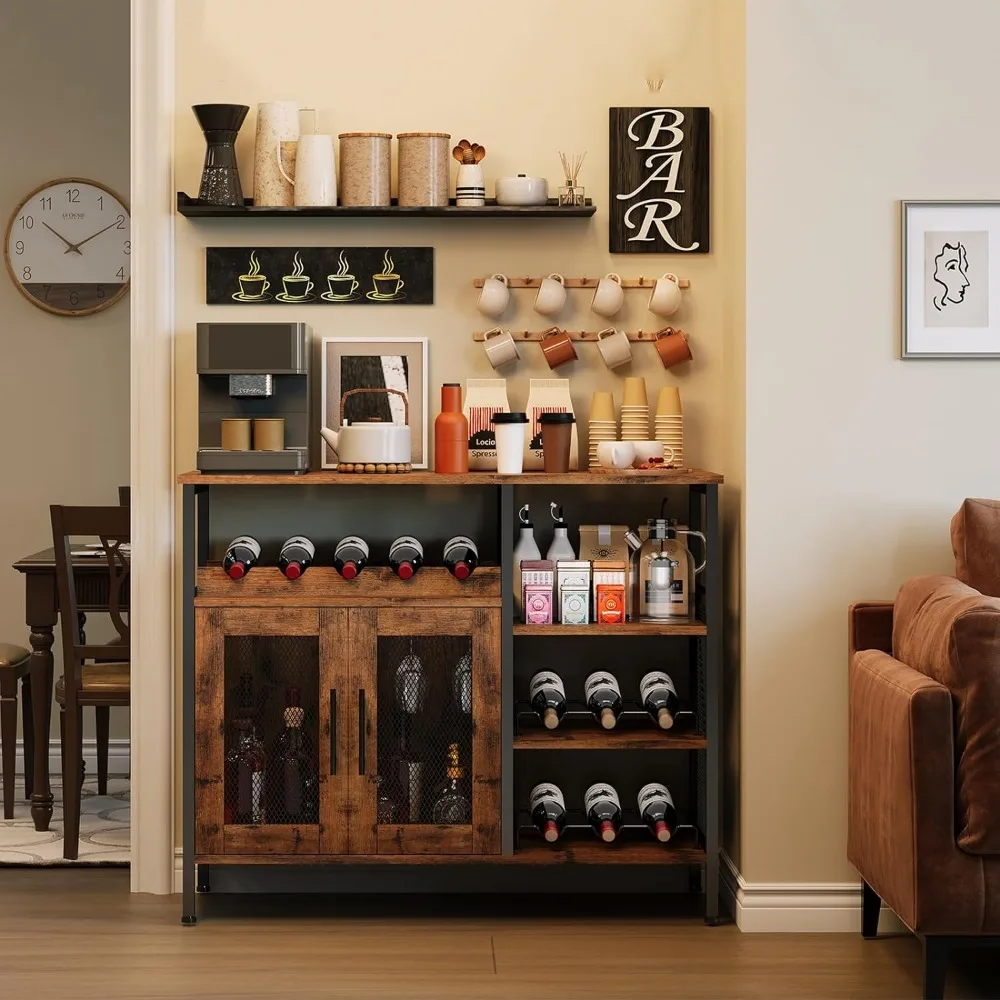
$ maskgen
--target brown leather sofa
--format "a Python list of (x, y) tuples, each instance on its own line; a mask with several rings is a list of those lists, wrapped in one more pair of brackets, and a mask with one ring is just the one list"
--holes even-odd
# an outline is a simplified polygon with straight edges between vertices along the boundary
[(924, 943), (924, 998), (942, 998), (949, 954), (958, 947), (1000, 943), (1000, 823), (1000, 501), (967, 500), (951, 523), (957, 577), (924, 576), (904, 583), (895, 602), (861, 602), (850, 609), (848, 858), (864, 879), (862, 931), (865, 938), (875, 938), (882, 900)]

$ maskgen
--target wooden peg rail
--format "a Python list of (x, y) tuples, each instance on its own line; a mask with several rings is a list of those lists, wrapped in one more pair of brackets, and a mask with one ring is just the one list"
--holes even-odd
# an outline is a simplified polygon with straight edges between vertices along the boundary
[[(513, 340), (517, 342), (540, 342), (549, 331), (509, 331)], [(625, 333), (630, 342), (654, 342), (658, 333), (665, 331), (661, 329), (657, 331), (649, 331), (641, 330)], [(598, 339), (598, 331), (560, 331), (566, 332), (572, 341), (596, 343)], [(473, 334), (474, 341), (483, 342), (488, 331), (478, 331)], [(672, 332), (682, 332), (676, 330)]]
[[(564, 284), (567, 289), (593, 289), (597, 287), (601, 277), (584, 277), (582, 278), (564, 278)], [(652, 289), (658, 279), (642, 276), (638, 278), (622, 278), (621, 284), (624, 289)], [(508, 288), (538, 288), (542, 279), (537, 277), (507, 277)], [(690, 287), (690, 279), (684, 278), (678, 278), (678, 288), (685, 289)], [(483, 288), (485, 278), (475, 278), (474, 287)]]

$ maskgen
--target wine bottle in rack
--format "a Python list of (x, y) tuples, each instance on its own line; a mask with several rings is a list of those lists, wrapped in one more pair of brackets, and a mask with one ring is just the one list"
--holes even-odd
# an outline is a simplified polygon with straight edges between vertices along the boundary
[(395, 539), (391, 545), (389, 552), (389, 562), (394, 573), (403, 580), (411, 579), (423, 564), (424, 551), (421, 542), (412, 536), (402, 536)]
[(655, 722), (663, 729), (670, 729), (673, 725), (679, 705), (675, 688), (670, 676), (661, 671), (654, 671), (646, 674), (640, 681), (640, 696), (643, 706)]
[(311, 565), (315, 556), (315, 548), (311, 540), (304, 536), (293, 536), (284, 542), (280, 551), (278, 563), (279, 568), (286, 578), (294, 580), (301, 576)]
[(591, 674), (586, 678), (584, 692), (588, 708), (605, 730), (614, 728), (622, 711), (622, 698), (617, 679), (607, 671), (598, 671)]
[(622, 824), (622, 812), (619, 797), (614, 787), (605, 783), (595, 783), (586, 790), (584, 798), (584, 806), (588, 821), (600, 839), (606, 843), (614, 842)]
[(259, 542), (251, 536), (243, 535), (237, 537), (230, 542), (226, 550), (223, 561), (223, 569), (232, 579), (237, 580), (242, 578), (256, 565), (260, 558), (261, 550)]
[(334, 551), (334, 567), (342, 578), (349, 580), (356, 578), (366, 566), (369, 556), (369, 548), (366, 542), (360, 536), (346, 536), (339, 541)]
[(677, 815), (671, 794), (662, 783), (649, 783), (641, 788), (638, 794), (638, 808), (643, 821), (659, 842), (665, 843), (669, 841), (677, 826)]
[(444, 547), (443, 560), (450, 573), (459, 580), (465, 580), (472, 574), (478, 565), (478, 552), (476, 544), (471, 538), (464, 536), (456, 536), (447, 541)]
[(559, 675), (551, 671), (540, 671), (531, 678), (529, 689), (529, 698), (532, 709), (541, 719), (546, 728), (553, 729), (557, 727), (567, 708), (567, 701), (563, 683)]
[(542, 783), (535, 786), (530, 793), (530, 807), (532, 822), (548, 843), (557, 841), (566, 823), (567, 815), (563, 793), (559, 787), (551, 783)]

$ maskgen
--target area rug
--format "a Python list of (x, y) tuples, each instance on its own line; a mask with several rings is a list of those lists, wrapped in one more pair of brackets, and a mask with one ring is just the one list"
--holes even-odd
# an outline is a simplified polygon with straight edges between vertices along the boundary
[(130, 802), (129, 779), (125, 777), (109, 777), (107, 796), (97, 795), (97, 776), (84, 780), (78, 860), (70, 861), (63, 858), (63, 829), (62, 784), (57, 778), (51, 782), (55, 804), (49, 830), (44, 832), (35, 831), (30, 814), (30, 804), (24, 800), (19, 776), (14, 820), (0, 819), (0, 864), (57, 866), (64, 865), (127, 865), (130, 859)]

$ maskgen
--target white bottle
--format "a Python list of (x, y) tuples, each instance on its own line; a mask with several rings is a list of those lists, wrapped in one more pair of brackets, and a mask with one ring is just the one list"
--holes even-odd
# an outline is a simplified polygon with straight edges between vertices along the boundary
[(554, 525), (554, 534), (546, 555), (546, 559), (556, 562), (560, 560), (576, 560), (577, 556), (568, 538), (568, 528), (563, 518), (561, 505), (552, 502), (550, 506), (550, 512)]
[(528, 519), (529, 507), (526, 503), (519, 511), (520, 530), (518, 539), (514, 549), (513, 557), (514, 567), (514, 599), (516, 611), (519, 617), (522, 612), (522, 583), (521, 562), (527, 560), (541, 560), (541, 554), (535, 541), (532, 522)]

